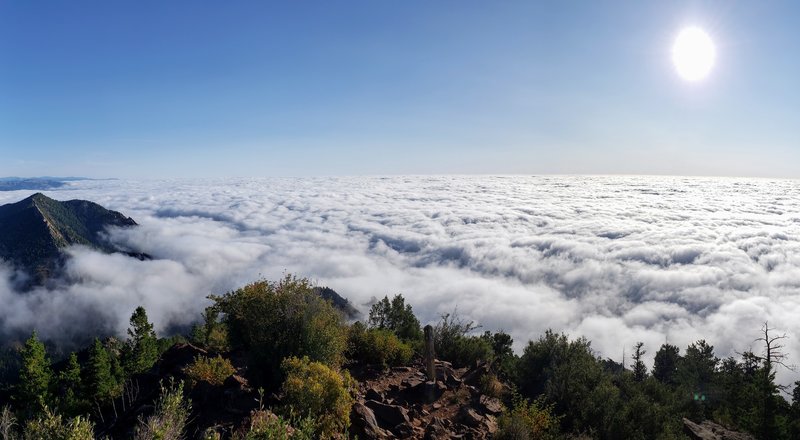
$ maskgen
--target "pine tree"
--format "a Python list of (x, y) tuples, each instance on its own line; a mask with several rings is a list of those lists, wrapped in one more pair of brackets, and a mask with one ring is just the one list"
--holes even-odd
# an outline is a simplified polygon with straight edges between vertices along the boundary
[(61, 411), (69, 415), (77, 415), (83, 412), (85, 406), (81, 396), (83, 390), (81, 378), (81, 368), (76, 354), (74, 352), (69, 355), (66, 368), (59, 374), (59, 389), (61, 393), (60, 399), (61, 401)]
[(646, 352), (643, 348), (644, 342), (638, 342), (634, 348), (634, 353), (632, 357), (634, 361), (633, 368), (634, 381), (640, 382), (644, 380), (647, 376), (647, 369), (642, 359)]
[(145, 309), (139, 305), (130, 318), (130, 327), (128, 330), (129, 339), (124, 364), (127, 374), (131, 375), (145, 371), (152, 367), (158, 358), (158, 346), (156, 334), (155, 335), (153, 324), (149, 322)]
[(103, 401), (114, 396), (117, 387), (117, 383), (112, 373), (111, 364), (108, 352), (99, 339), (95, 338), (93, 345), (90, 349), (88, 362), (86, 372), (85, 384), (87, 393), (86, 397), (90, 400), (94, 400)]
[(675, 379), (675, 374), (680, 357), (678, 347), (670, 344), (663, 344), (655, 355), (654, 364), (652, 373), (655, 378), (662, 383), (669, 384), (673, 384)]
[(20, 372), (20, 380), (17, 390), (17, 399), (28, 414), (36, 414), (42, 412), (51, 399), (50, 389), (52, 376), (51, 364), (46, 352), (44, 345), (38, 338), (35, 330), (25, 344), (21, 354), (22, 364)]

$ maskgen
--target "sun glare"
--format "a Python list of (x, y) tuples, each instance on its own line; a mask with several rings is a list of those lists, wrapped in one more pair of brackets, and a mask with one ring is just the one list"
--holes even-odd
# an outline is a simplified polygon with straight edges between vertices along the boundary
[(699, 27), (688, 27), (681, 30), (675, 40), (672, 47), (672, 59), (678, 74), (682, 78), (687, 81), (698, 81), (707, 77), (712, 69), (716, 58), (716, 48), (713, 42), (707, 33)]

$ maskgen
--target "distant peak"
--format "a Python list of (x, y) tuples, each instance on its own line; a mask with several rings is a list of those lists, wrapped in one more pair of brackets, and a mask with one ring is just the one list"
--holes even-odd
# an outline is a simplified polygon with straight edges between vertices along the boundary
[(42, 193), (38, 192), (26, 199), (32, 201), (34, 204), (39, 203), (51, 201), (53, 200)]

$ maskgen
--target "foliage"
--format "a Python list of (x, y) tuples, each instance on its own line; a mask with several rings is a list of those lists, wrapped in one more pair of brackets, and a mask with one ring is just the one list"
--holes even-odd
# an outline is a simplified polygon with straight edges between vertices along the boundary
[(157, 337), (155, 333), (153, 324), (148, 321), (147, 313), (143, 307), (139, 306), (135, 310), (131, 316), (128, 332), (129, 339), (126, 345), (123, 358), (123, 365), (127, 374), (130, 375), (143, 372), (151, 368), (158, 358), (159, 350)]
[(216, 351), (224, 351), (228, 349), (227, 330), (225, 326), (220, 321), (220, 313), (219, 308), (211, 306), (206, 308), (202, 314), (203, 322), (192, 329), (192, 338), (193, 342), (204, 347), (209, 350)]
[(37, 414), (44, 410), (47, 404), (52, 398), (50, 390), (52, 375), (51, 364), (43, 343), (38, 338), (35, 330), (25, 344), (21, 353), (22, 364), (19, 376), (20, 380), (17, 389), (17, 400), (28, 414)]
[(66, 367), (59, 373), (58, 378), (59, 406), (63, 412), (72, 415), (77, 415), (86, 412), (88, 404), (82, 396), (82, 392), (83, 388), (81, 378), (81, 368), (76, 353), (71, 353), (67, 361)]
[(421, 340), (423, 336), (419, 321), (414, 314), (411, 305), (405, 304), (405, 300), (401, 294), (393, 296), (391, 302), (387, 295), (383, 299), (372, 305), (369, 315), (368, 325), (372, 328), (385, 329), (391, 331), (404, 341), (414, 341)]
[(89, 420), (80, 416), (68, 420), (64, 420), (61, 415), (56, 414), (45, 408), (44, 413), (37, 418), (30, 420), (25, 426), (23, 433), (23, 440), (94, 440), (93, 425)]
[(514, 396), (512, 410), (503, 414), (498, 420), (498, 430), (493, 439), (498, 440), (544, 440), (557, 438), (559, 431), (559, 418), (554, 413), (553, 405), (547, 405), (541, 399), (529, 402), (519, 396)]
[(490, 373), (482, 376), (480, 380), (480, 389), (482, 394), (493, 397), (498, 398), (503, 398), (503, 385), (495, 374)]
[(94, 342), (90, 349), (87, 366), (84, 373), (85, 375), (84, 383), (87, 391), (87, 395), (90, 399), (102, 402), (114, 397), (118, 392), (119, 385), (112, 371), (112, 364), (110, 360), (108, 352), (99, 339), (95, 338)]
[(514, 353), (512, 348), (513, 342), (512, 336), (502, 331), (494, 333), (487, 331), (480, 337), (491, 346), (493, 354), (494, 362), (500, 375), (505, 379), (509, 379), (515, 370), (518, 358)]
[(305, 417), (310, 417), (315, 420), (317, 434), (322, 438), (331, 438), (343, 436), (350, 424), (349, 417), (351, 408), (354, 401), (352, 394), (355, 384), (347, 371), (340, 373), (319, 362), (311, 361), (306, 357), (302, 358), (293, 357), (283, 360), (282, 367), (286, 374), (286, 379), (282, 387), (282, 391), (287, 410), (289, 415), (295, 414)]
[(192, 364), (191, 364), (184, 369), (184, 373), (194, 382), (204, 381), (214, 385), (222, 385), (230, 376), (234, 374), (235, 369), (229, 360), (219, 355), (211, 358), (203, 356), (196, 357)]
[(413, 353), (411, 346), (398, 338), (394, 333), (387, 329), (372, 328), (368, 329), (360, 322), (356, 322), (350, 327), (347, 354), (349, 359), (368, 364), (379, 365), (384, 367), (406, 365), (410, 360)]
[(287, 276), (279, 282), (259, 281), (220, 297), (211, 297), (218, 309), (223, 313), (231, 347), (246, 350), (251, 358), (251, 371), (261, 372), (262, 376), (254, 378), (256, 383), (260, 381), (269, 385), (278, 385), (281, 381), (280, 360), (290, 356), (306, 356), (310, 359), (334, 367), (341, 365), (347, 342), (347, 328), (342, 321), (341, 315), (330, 304), (315, 294), (308, 280)]
[(434, 342), (437, 358), (451, 362), (457, 368), (473, 365), (480, 360), (492, 360), (494, 356), (494, 349), (490, 342), (483, 337), (468, 335), (478, 327), (472, 322), (466, 322), (455, 313), (443, 315), (440, 322), (434, 327)]
[(4, 406), (0, 412), (0, 440), (12, 440), (16, 438), (16, 434), (15, 429), (16, 429), (17, 421), (15, 416), (13, 412), (9, 406)]
[(643, 349), (644, 343), (639, 341), (634, 348), (634, 353), (632, 354), (632, 358), (634, 362), (633, 367), (633, 375), (635, 381), (640, 382), (644, 380), (647, 376), (647, 369), (643, 361), (643, 357), (646, 353), (646, 350)]
[(304, 418), (292, 423), (278, 415), (262, 409), (252, 412), (250, 418), (249, 425), (246, 429), (234, 434), (233, 440), (310, 440), (315, 439), (315, 423), (313, 419), (309, 417)]
[(183, 438), (183, 433), (191, 411), (191, 404), (184, 399), (183, 392), (183, 383), (171, 384), (167, 387), (162, 384), (160, 397), (156, 405), (154, 413), (145, 419), (140, 416), (138, 426), (133, 440), (178, 440)]
[(662, 383), (669, 384), (673, 384), (678, 362), (680, 358), (678, 347), (670, 344), (663, 344), (655, 354), (654, 363), (652, 374), (656, 379)]

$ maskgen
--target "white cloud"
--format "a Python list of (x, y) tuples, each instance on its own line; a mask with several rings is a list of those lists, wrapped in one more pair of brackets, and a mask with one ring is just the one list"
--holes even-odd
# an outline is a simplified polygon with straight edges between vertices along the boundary
[[(791, 336), (786, 346), (794, 363), (800, 360), (800, 182), (786, 180), (673, 178), (662, 177), (377, 177), (373, 178), (332, 178), (137, 182), (133, 181), (81, 182), (47, 194), (58, 199), (85, 198), (134, 217), (142, 227), (110, 233), (116, 241), (157, 257), (144, 262), (74, 248), (67, 272), (75, 284), (53, 291), (39, 290), (24, 297), (12, 294), (10, 284), (0, 284), (1, 318), (6, 328), (19, 329), (37, 326), (54, 337), (65, 326), (81, 326), (80, 314), (91, 313), (110, 320), (114, 331), (123, 332), (133, 307), (143, 303), (160, 329), (194, 320), (208, 293), (222, 293), (260, 277), (276, 278), (289, 271), (331, 286), (359, 306), (373, 297), (403, 292), (424, 322), (457, 308), (462, 315), (492, 329), (511, 331), (519, 347), (549, 328), (589, 337), (600, 354), (618, 359), (623, 349), (642, 339), (651, 356), (665, 339), (682, 347), (699, 338), (707, 339), (722, 357), (750, 348), (764, 320)], [(0, 193), (0, 202), (17, 201), (27, 193)]]

